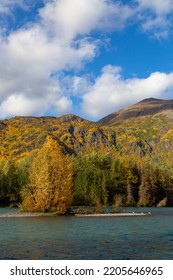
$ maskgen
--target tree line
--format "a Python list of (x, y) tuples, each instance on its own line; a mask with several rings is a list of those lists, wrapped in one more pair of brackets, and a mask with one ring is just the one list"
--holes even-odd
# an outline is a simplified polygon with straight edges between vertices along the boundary
[(66, 213), (72, 205), (82, 205), (98, 207), (109, 205), (120, 206), (173, 206), (173, 180), (170, 172), (166, 169), (160, 168), (149, 159), (132, 156), (119, 155), (112, 152), (108, 152), (104, 153), (96, 151), (91, 151), (85, 154), (80, 153), (75, 157), (71, 157), (64, 153), (60, 145), (50, 137), (40, 150), (34, 151), (23, 160), (17, 162), (13, 159), (3, 159), (0, 163), (0, 206), (12, 206), (19, 205), (22, 211), (37, 212), (47, 212)]

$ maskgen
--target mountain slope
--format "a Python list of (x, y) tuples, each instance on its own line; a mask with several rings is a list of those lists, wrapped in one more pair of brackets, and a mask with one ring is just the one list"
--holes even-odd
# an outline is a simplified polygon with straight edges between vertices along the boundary
[(16, 159), (24, 158), (36, 149), (40, 149), (46, 141), (47, 137), (51, 137), (57, 141), (63, 148), (63, 150), (71, 155), (76, 155), (80, 152), (86, 154), (93, 150), (104, 152), (111, 151), (115, 154), (128, 155), (136, 155), (140, 157), (146, 157), (155, 158), (161, 165), (166, 160), (168, 165), (172, 166), (171, 160), (173, 151), (173, 100), (160, 100), (151, 98), (142, 101), (130, 107), (120, 111), (105, 118), (98, 123), (90, 122), (77, 116), (71, 114), (58, 117), (16, 117), (6, 120), (0, 121), (0, 158), (9, 157)]
[(44, 143), (49, 136), (53, 138), (63, 147), (64, 151), (70, 154), (75, 154), (79, 151), (85, 151), (91, 149), (102, 149), (108, 147), (110, 147), (115, 144), (115, 131), (108, 127), (99, 127), (96, 123), (90, 122), (74, 115), (70, 114), (71, 115), (65, 115), (61, 117), (15, 117), (11, 119), (2, 121), (0, 123), (0, 157), (24, 157), (28, 155), (32, 150), (41, 148)]
[[(8, 205), (12, 203), (20, 202), (20, 189), (27, 186), (29, 170), (32, 165), (33, 158), (40, 153), (34, 153), (42, 148), (48, 139), (54, 142), (56, 147), (55, 140), (62, 148), (62, 157), (66, 158), (65, 153), (72, 155), (71, 159), (74, 169), (74, 205), (80, 205), (81, 201), (87, 205), (96, 205), (108, 203), (118, 205), (135, 206), (157, 206), (173, 205), (173, 118), (172, 101), (168, 101), (152, 99), (147, 99), (121, 111), (120, 117), (118, 122), (109, 119), (105, 123), (110, 123), (110, 125), (101, 125), (98, 123), (90, 122), (72, 114), (59, 117), (16, 117), (6, 120), (0, 121), (0, 184), (1, 188), (0, 199), (0, 205)], [(125, 112), (131, 112), (128, 118), (122, 117)]]
[(173, 100), (166, 100), (151, 98), (143, 100), (142, 101), (136, 104), (126, 108), (114, 113), (110, 114), (107, 116), (98, 121), (99, 126), (100, 125), (113, 125), (115, 124), (134, 117), (136, 118), (150, 115), (154, 115), (160, 113), (164, 114), (169, 114), (170, 111), (173, 116)]

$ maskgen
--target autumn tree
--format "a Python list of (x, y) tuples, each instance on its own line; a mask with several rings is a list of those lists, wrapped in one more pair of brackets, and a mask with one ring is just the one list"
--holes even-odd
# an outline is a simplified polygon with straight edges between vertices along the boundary
[(21, 205), (22, 211), (43, 212), (51, 212), (64, 213), (70, 208), (72, 201), (73, 172), (70, 156), (64, 155), (61, 148), (53, 138), (49, 138), (42, 148), (38, 152), (32, 161), (31, 167), (29, 171), (29, 180), (27, 185), (23, 188), (22, 193), (23, 201)]

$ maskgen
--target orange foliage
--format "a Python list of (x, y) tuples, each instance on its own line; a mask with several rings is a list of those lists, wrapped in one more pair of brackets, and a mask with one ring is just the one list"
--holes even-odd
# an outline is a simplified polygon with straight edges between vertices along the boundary
[(34, 158), (32, 164), (30, 171), (29, 178), (29, 182), (26, 188), (22, 192), (23, 198), (23, 202), (20, 208), (24, 211), (41, 212), (53, 212), (64, 213), (68, 210), (71, 205), (72, 201), (72, 192), (73, 178), (72, 180), (73, 172), (70, 157), (63, 154), (61, 149), (53, 139), (49, 138), (48, 140)]

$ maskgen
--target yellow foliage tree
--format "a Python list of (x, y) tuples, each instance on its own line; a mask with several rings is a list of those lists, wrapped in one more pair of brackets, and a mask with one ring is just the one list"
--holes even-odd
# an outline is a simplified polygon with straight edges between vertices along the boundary
[(72, 201), (73, 172), (70, 156), (63, 154), (61, 148), (53, 138), (49, 138), (48, 140), (33, 159), (29, 174), (29, 180), (28, 184), (22, 191), (23, 203), (22, 201), (21, 208), (22, 211), (40, 212), (51, 212), (64, 213), (70, 208)]

